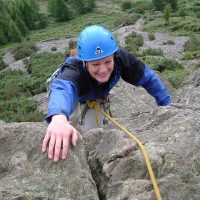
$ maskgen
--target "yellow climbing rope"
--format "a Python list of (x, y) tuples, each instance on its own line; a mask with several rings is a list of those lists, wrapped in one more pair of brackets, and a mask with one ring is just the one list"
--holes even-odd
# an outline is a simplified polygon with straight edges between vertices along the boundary
[[(99, 107), (99, 103), (95, 101), (89, 101), (88, 104), (89, 107), (95, 110), (95, 112), (99, 111), (100, 112), (106, 117), (113, 123), (118, 127), (132, 138), (139, 146), (141, 150), (145, 160), (147, 167), (147, 168), (149, 172), (152, 183), (156, 194), (157, 200), (162, 200), (158, 186), (152, 169), (151, 164), (149, 160), (148, 155), (144, 147), (137, 137), (136, 137), (125, 128), (112, 118)], [(98, 117), (96, 117), (97, 123), (98, 125)]]

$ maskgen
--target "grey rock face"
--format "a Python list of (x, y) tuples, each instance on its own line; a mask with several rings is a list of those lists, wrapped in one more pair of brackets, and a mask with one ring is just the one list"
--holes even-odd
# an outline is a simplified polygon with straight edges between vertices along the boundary
[[(49, 160), (46, 154), (41, 154), (41, 145), (47, 126), (43, 123), (13, 123), (9, 124), (2, 122), (0, 125), (0, 200), (36, 199), (81, 200), (87, 199), (116, 200), (128, 199), (132, 200), (156, 200), (156, 195), (142, 153), (136, 142), (109, 122), (107, 125), (102, 128), (89, 130), (91, 131), (82, 132), (82, 139), (76, 148), (71, 149), (67, 159), (55, 163)], [(128, 129), (141, 141), (148, 153), (157, 182), (161, 193), (162, 199), (171, 200), (195, 200), (200, 199), (200, 156), (199, 152), (200, 146), (200, 131), (199, 82), (200, 72), (196, 69), (185, 83), (181, 89), (174, 94), (175, 101), (171, 106), (165, 107), (156, 107), (154, 100), (140, 88), (135, 89), (131, 86), (122, 82), (116, 87), (111, 95), (112, 101), (111, 107), (115, 119)]]
[(182, 104), (184, 104), (187, 106), (191, 107), (195, 107), (199, 108), (200, 106), (200, 69), (198, 69), (191, 73), (191, 74), (183, 84), (183, 85), (177, 92), (175, 98), (175, 102)]
[[(199, 109), (195, 111), (189, 108), (180, 109), (172, 107), (170, 108), (160, 108), (155, 110), (151, 113), (144, 113), (135, 118), (131, 117), (127, 120), (121, 120), (121, 123), (131, 131), (138, 138), (142, 141), (149, 155), (150, 160), (152, 164), (163, 199), (200, 199), (199, 158), (200, 138), (199, 134), (200, 122), (200, 114)], [(102, 197), (109, 200), (120, 199), (156, 199), (155, 194), (149, 176), (146, 165), (138, 145), (123, 133), (116, 129), (102, 130), (101, 140), (94, 140), (88, 133), (85, 137), (90, 148), (88, 154), (92, 172)], [(93, 143), (93, 148), (90, 147)]]
[(41, 154), (41, 142), (46, 129), (46, 125), (42, 123), (14, 123), (10, 124), (3, 124), (0, 128), (0, 144), (1, 142), (0, 151), (0, 200), (23, 199), (60, 199), (64, 200), (75, 199), (95, 200), (99, 199), (95, 183), (92, 178), (83, 147), (82, 143), (79, 143), (78, 147), (71, 150), (67, 160), (62, 160), (58, 163), (53, 162), (48, 159), (46, 154)]
[[(143, 144), (148, 153), (160, 190), (163, 199), (178, 200), (195, 200), (200, 199), (200, 165), (199, 158), (200, 138), (199, 134), (200, 126), (200, 109), (199, 104), (200, 100), (199, 95), (199, 70), (196, 70), (189, 78), (181, 89), (175, 95), (175, 100), (179, 100), (179, 104), (175, 102), (172, 106), (156, 108), (151, 97), (146, 96), (142, 98), (140, 89), (135, 91), (134, 97), (123, 100), (132, 92), (127, 88), (122, 92), (116, 92), (117, 97), (113, 99), (115, 105), (113, 105), (114, 114), (118, 122), (131, 131)], [(156, 199), (156, 197), (142, 153), (137, 144), (123, 132), (119, 130), (113, 125), (110, 122), (107, 126), (99, 130), (93, 130), (84, 134), (84, 141), (90, 167), (97, 185), (101, 199), (113, 200), (130, 199), (147, 200)], [(145, 106), (147, 101), (149, 105), (147, 111)], [(120, 91), (121, 84), (116, 90)], [(128, 104), (124, 103), (128, 100)], [(193, 89), (188, 90), (188, 87)]]

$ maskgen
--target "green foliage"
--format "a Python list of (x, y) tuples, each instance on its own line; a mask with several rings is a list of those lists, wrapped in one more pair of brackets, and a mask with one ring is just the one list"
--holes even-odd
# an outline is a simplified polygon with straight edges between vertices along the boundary
[(200, 59), (200, 51), (187, 51), (189, 52), (185, 52), (182, 56), (182, 60), (189, 60), (196, 59)]
[(200, 18), (200, 11), (198, 11), (200, 10), (196, 11), (196, 17), (199, 18)]
[(196, 69), (200, 68), (200, 62), (198, 62), (195, 66)]
[(167, 5), (170, 5), (173, 10), (177, 10), (178, 5), (178, 1), (176, 0), (152, 0), (152, 2), (154, 9), (158, 11), (162, 11)]
[(6, 6), (6, 4), (4, 4), (4, 1), (0, 1), (0, 31), (0, 45), (3, 45), (7, 43), (8, 42), (20, 42), (22, 40), (22, 36), (20, 31), (16, 24), (15, 23), (12, 19), (10, 15)]
[(0, 54), (0, 71), (7, 67), (8, 66), (4, 63), (3, 58)]
[(52, 16), (56, 18), (57, 21), (67, 21), (73, 18), (72, 15), (72, 13), (69, 8), (67, 3), (63, 0), (55, 0), (51, 1), (55, 3), (53, 3), (54, 5), (51, 15), (52, 13)]
[(152, 66), (153, 69), (160, 72), (164, 72), (166, 70), (175, 70), (173, 71), (180, 69), (184, 69), (184, 67), (178, 62), (174, 60), (167, 59), (163, 59), (161, 60), (154, 64), (156, 65)]
[(177, 10), (178, 6), (178, 0), (166, 0), (166, 4), (169, 4), (173, 10)]
[(24, 74), (22, 71), (17, 71), (7, 70), (0, 73), (0, 119), (1, 119), (7, 122), (11, 122), (16, 121), (16, 122), (27, 121), (42, 121), (44, 117), (43, 114), (37, 111), (37, 104), (34, 100), (27, 99), (27, 97), (45, 92), (46, 90), (45, 82), (47, 79), (53, 72), (57, 67), (59, 63), (63, 60), (63, 55), (61, 54), (43, 53), (45, 54), (36, 54), (32, 56), (28, 62), (28, 67), (29, 75)]
[(159, 11), (163, 10), (164, 6), (164, 1), (162, 0), (152, 0), (152, 3), (155, 10)]
[(174, 88), (178, 89), (181, 85), (185, 79), (186, 79), (189, 74), (189, 72), (183, 69), (179, 69), (175, 70), (165, 70), (164, 73), (163, 72), (165, 78), (171, 83)]
[(141, 14), (143, 14), (147, 11), (152, 9), (152, 5), (149, 1), (143, 0), (138, 0), (134, 1), (132, 6), (133, 6), (135, 12)]
[(31, 93), (33, 95), (39, 94), (43, 92), (46, 92), (46, 88), (45, 83), (47, 79), (48, 78), (49, 78), (58, 66), (63, 60), (64, 59), (64, 55), (60, 53), (44, 53), (42, 54), (34, 54), (29, 61), (27, 69), (30, 75), (29, 81), (24, 84), (24, 88), (28, 88), (28, 89)]
[(39, 9), (37, 5), (34, 0), (18, 0), (14, 1), (10, 0), (5, 3), (1, 0), (0, 3), (0, 30), (1, 28), (0, 35), (0, 45), (4, 45), (8, 43), (9, 42), (20, 42), (22, 41), (22, 37), (26, 36), (29, 32), (29, 30), (46, 27), (48, 22), (47, 20), (47, 16), (41, 13), (39, 13)]
[(56, 18), (57, 21), (68, 21), (74, 18), (76, 16), (74, 15), (84, 14), (93, 11), (96, 5), (95, 2), (95, 0), (76, 0), (72, 1), (62, 0), (48, 0), (48, 10), (51, 15)]
[(143, 57), (144, 56), (148, 55), (155, 56), (163, 56), (163, 50), (161, 49), (156, 49), (151, 48), (143, 50), (141, 54), (139, 56)]
[(163, 12), (163, 16), (166, 23), (167, 25), (169, 22), (169, 21), (171, 14), (171, 5), (167, 4), (164, 9)]
[(182, 83), (189, 74), (189, 72), (185, 70), (183, 66), (181, 64), (174, 60), (164, 59), (148, 57), (143, 57), (142, 60), (150, 66), (153, 70), (158, 71), (162, 73), (163, 73), (164, 77), (171, 83), (174, 88), (178, 88), (180, 87)]
[(20, 44), (20, 45), (16, 47), (12, 50), (13, 56), (16, 60), (19, 60), (24, 58), (30, 56), (35, 53), (38, 49), (35, 44), (29, 43), (23, 43), (25, 44)]
[(174, 45), (175, 44), (173, 40), (168, 40), (166, 41), (165, 41), (161, 44), (164, 45)]
[(14, 70), (6, 70), (6, 71), (2, 73), (1, 71), (0, 76), (0, 100), (8, 100), (14, 97), (17, 97), (21, 95), (25, 96), (29, 96), (30, 94), (28, 88), (25, 88), (24, 85), (25, 82), (29, 82), (29, 77), (25, 75), (22, 71)]
[(39, 8), (35, 1), (33, 0), (18, 0), (18, 7), (21, 14), (22, 19), (25, 23), (29, 30), (33, 30), (39, 28)]
[(159, 18), (158, 20), (158, 18), (152, 22), (148, 23), (143, 26), (143, 31), (150, 32), (155, 32), (159, 30), (161, 30), (165, 32), (169, 32), (173, 34), (174, 35), (183, 36), (190, 36), (194, 34), (198, 35), (199, 33), (200, 35), (200, 26), (199, 19), (197, 19), (193, 17), (186, 17), (185, 16), (184, 21), (182, 17), (171, 17), (170, 19), (170, 23), (166, 24), (164, 21)]
[(37, 27), (41, 29), (42, 29), (48, 26), (49, 22), (48, 17), (47, 15), (43, 13), (39, 13), (39, 19), (38, 17), (39, 22), (36, 24), (38, 24)]
[(75, 10), (77, 11), (74, 11), (78, 14), (83, 14), (93, 11), (96, 6), (95, 1), (96, 0), (74, 0), (72, 4)]
[(191, 36), (191, 37), (184, 45), (184, 49), (185, 53), (187, 51), (200, 51), (200, 37), (198, 35), (195, 35)]
[(133, 32), (128, 36), (127, 36), (125, 41), (126, 43), (126, 49), (129, 51), (134, 53), (135, 55), (139, 49), (140, 46), (143, 46), (144, 40), (143, 42), (143, 37), (140, 35), (134, 32)]
[(133, 7), (133, 5), (131, 1), (125, 1), (121, 3), (121, 9), (124, 11), (129, 9)]
[(178, 10), (178, 15), (181, 17), (185, 17), (187, 14), (186, 9), (185, 11), (185, 7), (184, 9), (183, 7)]
[(115, 21), (114, 19), (114, 24), (117, 26), (123, 25), (124, 26), (135, 24), (135, 23), (139, 17), (139, 15), (132, 13), (134, 14), (128, 14), (127, 16), (127, 14), (119, 16), (116, 16)]
[(155, 34), (151, 33), (148, 33), (148, 37), (150, 41), (155, 40)]
[(6, 122), (28, 122), (33, 121), (31, 122), (39, 121), (43, 121), (44, 115), (41, 113), (37, 111), (37, 102), (28, 99), (25, 97), (21, 96), (19, 97), (13, 98), (6, 101), (1, 101), (0, 99), (0, 119)]

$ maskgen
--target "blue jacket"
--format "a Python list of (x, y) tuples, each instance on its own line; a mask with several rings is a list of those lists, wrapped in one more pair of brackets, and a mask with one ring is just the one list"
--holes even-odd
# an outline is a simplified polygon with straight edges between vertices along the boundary
[(98, 83), (95, 79), (91, 77), (85, 66), (85, 63), (79, 60), (75, 57), (67, 59), (64, 65), (60, 69), (58, 76), (53, 80), (48, 107), (48, 114), (46, 118), (47, 123), (51, 121), (51, 116), (57, 114), (61, 114), (65, 115), (69, 118), (72, 113), (77, 102), (84, 102), (88, 100), (93, 100), (103, 98), (107, 96), (112, 88), (119, 80), (121, 78), (125, 81), (133, 85), (142, 86), (148, 93), (154, 97), (158, 106), (163, 106), (171, 104), (171, 97), (166, 88), (160, 80), (152, 70), (146, 65), (129, 53), (124, 50), (120, 49), (114, 55), (114, 70), (109, 81), (103, 84)]

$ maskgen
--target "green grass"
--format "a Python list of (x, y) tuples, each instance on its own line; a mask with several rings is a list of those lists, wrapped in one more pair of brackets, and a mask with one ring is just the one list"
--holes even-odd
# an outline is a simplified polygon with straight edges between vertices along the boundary
[(163, 72), (165, 73), (163, 73), (165, 78), (171, 83), (174, 88), (178, 89), (187, 77), (189, 74), (189, 72), (183, 69), (177, 69), (175, 70), (167, 70)]
[(41, 11), (42, 12), (48, 14), (47, 8), (48, 4), (48, 0), (38, 0), (36, 1), (39, 6), (39, 7)]
[(46, 40), (56, 38), (61, 38), (77, 36), (83, 28), (90, 25), (97, 24), (102, 25), (112, 30), (112, 29), (116, 28), (114, 26), (114, 16), (110, 16), (102, 14), (94, 13), (90, 13), (86, 15), (83, 15), (75, 19), (71, 20), (67, 22), (52, 22), (47, 28), (37, 31), (32, 31), (30, 35), (29, 36), (29, 40), (33, 42), (34, 40), (34, 42), (42, 40)]
[(181, 17), (171, 17), (169, 22), (167, 25), (165, 22), (162, 18), (158, 18), (150, 22), (145, 24), (143, 27), (143, 31), (149, 32), (153, 32), (160, 31), (168, 32), (171, 34), (178, 36), (189, 36), (192, 34), (200, 34), (200, 19), (193, 17), (185, 17), (184, 19)]

